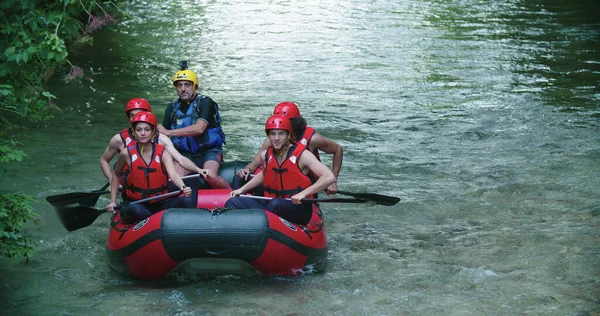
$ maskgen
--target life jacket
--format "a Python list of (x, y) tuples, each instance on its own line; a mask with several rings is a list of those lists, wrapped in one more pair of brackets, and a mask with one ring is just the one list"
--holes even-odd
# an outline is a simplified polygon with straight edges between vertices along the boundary
[[(130, 128), (126, 128), (120, 131), (119, 134), (124, 145), (124, 148), (127, 148), (131, 146), (136, 146), (136, 139), (134, 134), (132, 131), (131, 126)], [(158, 144), (159, 134), (157, 131), (155, 138), (153, 140), (154, 143)], [(128, 171), (129, 165), (125, 164), (124, 168), (123, 166), (122, 174)], [(120, 180), (120, 184), (123, 185), (123, 177), (121, 177)], [(116, 166), (116, 161), (115, 164)]]
[[(304, 148), (309, 149), (309, 144), (316, 132), (314, 128), (307, 126), (302, 137), (297, 140), (297, 145), (299, 146), (303, 146)], [(318, 149), (313, 150), (315, 151), (311, 151), (318, 160), (320, 161), (320, 159)]]
[[(152, 143), (152, 153), (150, 163), (147, 165), (138, 150), (137, 145), (131, 146), (127, 148), (130, 159), (130, 169), (123, 174), (124, 199), (129, 200), (138, 200), (166, 193), (168, 192), (168, 175), (162, 163), (162, 157), (165, 150), (164, 146)], [(149, 203), (158, 202), (156, 200)]]
[[(225, 135), (220, 125), (219, 127), (207, 128), (202, 135), (194, 136), (176, 136), (170, 137), (176, 149), (194, 153), (218, 147), (225, 143)], [(202, 102), (209, 102), (209, 98), (205, 96), (199, 95), (191, 102), (185, 114), (181, 110), (181, 103), (180, 99), (175, 100), (171, 105), (172, 109), (170, 129), (177, 129), (191, 126), (196, 123), (199, 118), (198, 109), (202, 106)], [(219, 126), (221, 121), (221, 116), (218, 110), (218, 106), (215, 102), (216, 112), (214, 116), (214, 121)], [(210, 104), (205, 106), (211, 106)]]
[(264, 196), (270, 197), (287, 198), (299, 193), (313, 184), (311, 178), (303, 173), (298, 164), (300, 157), (306, 148), (303, 146), (290, 145), (293, 146), (288, 150), (288, 155), (280, 166), (275, 158), (274, 147), (269, 147), (265, 155), (266, 167), (264, 171), (264, 178), (263, 182), (264, 188)]
[(132, 145), (136, 145), (135, 144), (135, 137), (133, 133), (132, 132), (131, 128), (125, 128), (119, 132), (119, 134), (124, 145), (124, 148), (126, 148)]

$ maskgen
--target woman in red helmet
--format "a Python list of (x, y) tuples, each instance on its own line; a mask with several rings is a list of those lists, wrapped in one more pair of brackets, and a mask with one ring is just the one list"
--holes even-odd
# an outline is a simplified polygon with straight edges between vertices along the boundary
[[(308, 223), (312, 214), (312, 206), (301, 203), (301, 199), (312, 197), (335, 181), (335, 177), (332, 172), (313, 155), (306, 147), (290, 143), (290, 137), (292, 133), (292, 124), (288, 118), (280, 115), (272, 115), (265, 124), (265, 131), (270, 142), (271, 146), (260, 153), (262, 170), (258, 173), (244, 186), (231, 192), (231, 198), (225, 203), (225, 207), (240, 209), (249, 208), (260, 208), (274, 213), (291, 222), (304, 225)], [(262, 184), (264, 188), (264, 195), (273, 199), (267, 201), (237, 196), (245, 193)], [(314, 174), (317, 178), (316, 183), (309, 175)]]
[[(316, 132), (314, 128), (307, 126), (306, 120), (302, 117), (298, 108), (293, 102), (286, 101), (280, 103), (274, 108), (273, 115), (281, 115), (289, 118), (292, 124), (292, 131), (291, 142), (305, 146), (319, 160), (319, 150), (332, 155), (332, 171), (336, 180), (326, 188), (326, 194), (335, 194), (337, 191), (337, 179), (342, 166), (343, 156), (343, 149), (340, 145)], [(260, 165), (260, 158), (258, 153), (254, 158), (252, 162), (248, 164), (245, 168), (238, 171), (238, 176), (242, 178), (247, 179), (251, 173), (256, 171)], [(266, 149), (270, 144), (268, 137), (260, 148), (259, 153)]]
[[(111, 182), (113, 169), (110, 162), (121, 150), (135, 144), (135, 137), (130, 123), (129, 127), (122, 130), (111, 138), (109, 144), (100, 158), (99, 162), (102, 170), (108, 181)], [(163, 134), (157, 133), (153, 142), (163, 145), (177, 164), (183, 168), (193, 173), (200, 173), (205, 179), (211, 177), (211, 173), (206, 169), (202, 169), (197, 166), (189, 159), (178, 152), (169, 138)], [(149, 102), (143, 98), (133, 98), (126, 103), (125, 113), (129, 122), (137, 114), (145, 111), (152, 112), (151, 106)], [(191, 184), (196, 184), (192, 180)]]
[[(100, 166), (108, 181), (110, 182), (112, 175), (112, 169), (110, 162), (122, 149), (134, 144), (135, 139), (131, 125), (127, 128), (125, 128), (113, 136), (100, 159)], [(178, 152), (169, 138), (163, 134), (157, 133), (154, 141), (164, 146), (178, 164), (188, 171), (195, 173), (199, 173), (205, 177), (210, 177), (208, 170), (199, 168), (189, 159)], [(151, 106), (149, 102), (142, 98), (132, 98), (126, 105), (125, 113), (129, 122), (138, 113), (143, 111), (152, 112)]]
[[(171, 155), (166, 151), (164, 146), (155, 143), (157, 128), (157, 119), (152, 113), (144, 111), (136, 114), (131, 121), (131, 125), (136, 140), (134, 145), (125, 148), (120, 152), (118, 160), (112, 174), (110, 203), (105, 207), (108, 212), (115, 212), (116, 202), (119, 186), (119, 178), (123, 177), (122, 179), (124, 191), (123, 196), (123, 201), (134, 201), (166, 193), (168, 192), (169, 177), (175, 186), (181, 189), (185, 196), (152, 201), (144, 203), (124, 205), (120, 210), (122, 219), (129, 224), (142, 220), (163, 209), (170, 208), (196, 208), (196, 202), (191, 196), (192, 190), (186, 186), (175, 169)], [(127, 171), (122, 171), (127, 164)]]

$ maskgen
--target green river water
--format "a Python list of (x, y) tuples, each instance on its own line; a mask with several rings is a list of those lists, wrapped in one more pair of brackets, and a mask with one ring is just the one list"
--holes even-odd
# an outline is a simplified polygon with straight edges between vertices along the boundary
[[(27, 193), (37, 197), (36, 212), (41, 215), (41, 224), (27, 228), (39, 244), (30, 264), (0, 261), (0, 315), (542, 315), (598, 315), (600, 311), (600, 141), (600, 13), (595, 1), (384, 0), (380, 1), (131, 1), (126, 3), (133, 18), (95, 34), (95, 44), (68, 57), (87, 72), (84, 79), (69, 84), (57, 78), (49, 86), (63, 112), (56, 119), (31, 128), (19, 138), (28, 157), (24, 162), (7, 165), (9, 172), (0, 184), (2, 191)], [(343, 146), (346, 154), (338, 183), (340, 190), (378, 193), (402, 197), (402, 202), (392, 207), (351, 204), (323, 204), (329, 239), (329, 264), (326, 273), (291, 278), (222, 276), (192, 279), (177, 275), (158, 282), (141, 282), (122, 277), (106, 266), (105, 247), (109, 216), (102, 216), (91, 226), (72, 232), (65, 231), (45, 196), (98, 189), (106, 182), (97, 163), (111, 136), (128, 124), (122, 110), (131, 97), (148, 98), (159, 117), (176, 94), (170, 82), (179, 61), (185, 59), (200, 77), (200, 92), (213, 98), (220, 105), (227, 139), (225, 160), (251, 160), (264, 138), (263, 123), (279, 101), (295, 101), (311, 126)], [(95, 207), (104, 207), (108, 201), (104, 195)]]

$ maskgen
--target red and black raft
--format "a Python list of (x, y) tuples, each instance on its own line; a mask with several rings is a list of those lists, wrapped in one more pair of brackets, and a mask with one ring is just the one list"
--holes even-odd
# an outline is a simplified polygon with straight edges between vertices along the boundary
[[(159, 279), (174, 271), (180, 271), (187, 274), (241, 274), (256, 273), (266, 275), (295, 275), (310, 271), (323, 271), (327, 262), (327, 237), (322, 212), (317, 204), (313, 204), (313, 214), (309, 225), (297, 225), (285, 220), (274, 214), (260, 209), (223, 209), (224, 203), (229, 197), (230, 190), (203, 189), (198, 191), (198, 209), (168, 209), (161, 211), (134, 225), (124, 225), (117, 214), (112, 220), (107, 242), (107, 249), (110, 267), (121, 274), (138, 279), (149, 280)], [(230, 175), (224, 179), (234, 179), (236, 167), (225, 164), (220, 174)]]

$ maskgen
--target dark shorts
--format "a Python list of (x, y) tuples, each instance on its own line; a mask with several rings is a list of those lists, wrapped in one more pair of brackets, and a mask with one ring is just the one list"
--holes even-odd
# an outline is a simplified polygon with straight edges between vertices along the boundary
[(269, 201), (252, 199), (253, 198), (239, 197), (233, 197), (227, 200), (224, 206), (227, 208), (240, 209), (249, 209), (251, 208), (264, 209), (277, 215), (286, 220), (296, 224), (305, 225), (309, 223), (312, 215), (312, 206), (306, 204), (294, 205), (290, 200), (279, 198), (274, 198)]
[(204, 151), (196, 153), (193, 153), (185, 151), (180, 151), (181, 154), (186, 157), (193, 161), (198, 167), (203, 168), (204, 164), (208, 161), (215, 161), (221, 164), (223, 159), (223, 151), (221, 147), (217, 147), (219, 148), (214, 148)]
[(153, 214), (161, 210), (169, 208), (196, 208), (197, 204), (197, 197), (192, 196), (188, 197), (173, 197), (153, 203), (148, 202), (144, 203), (133, 203), (127, 204), (120, 209), (121, 217), (124, 223), (130, 224), (135, 223), (149, 217)]

